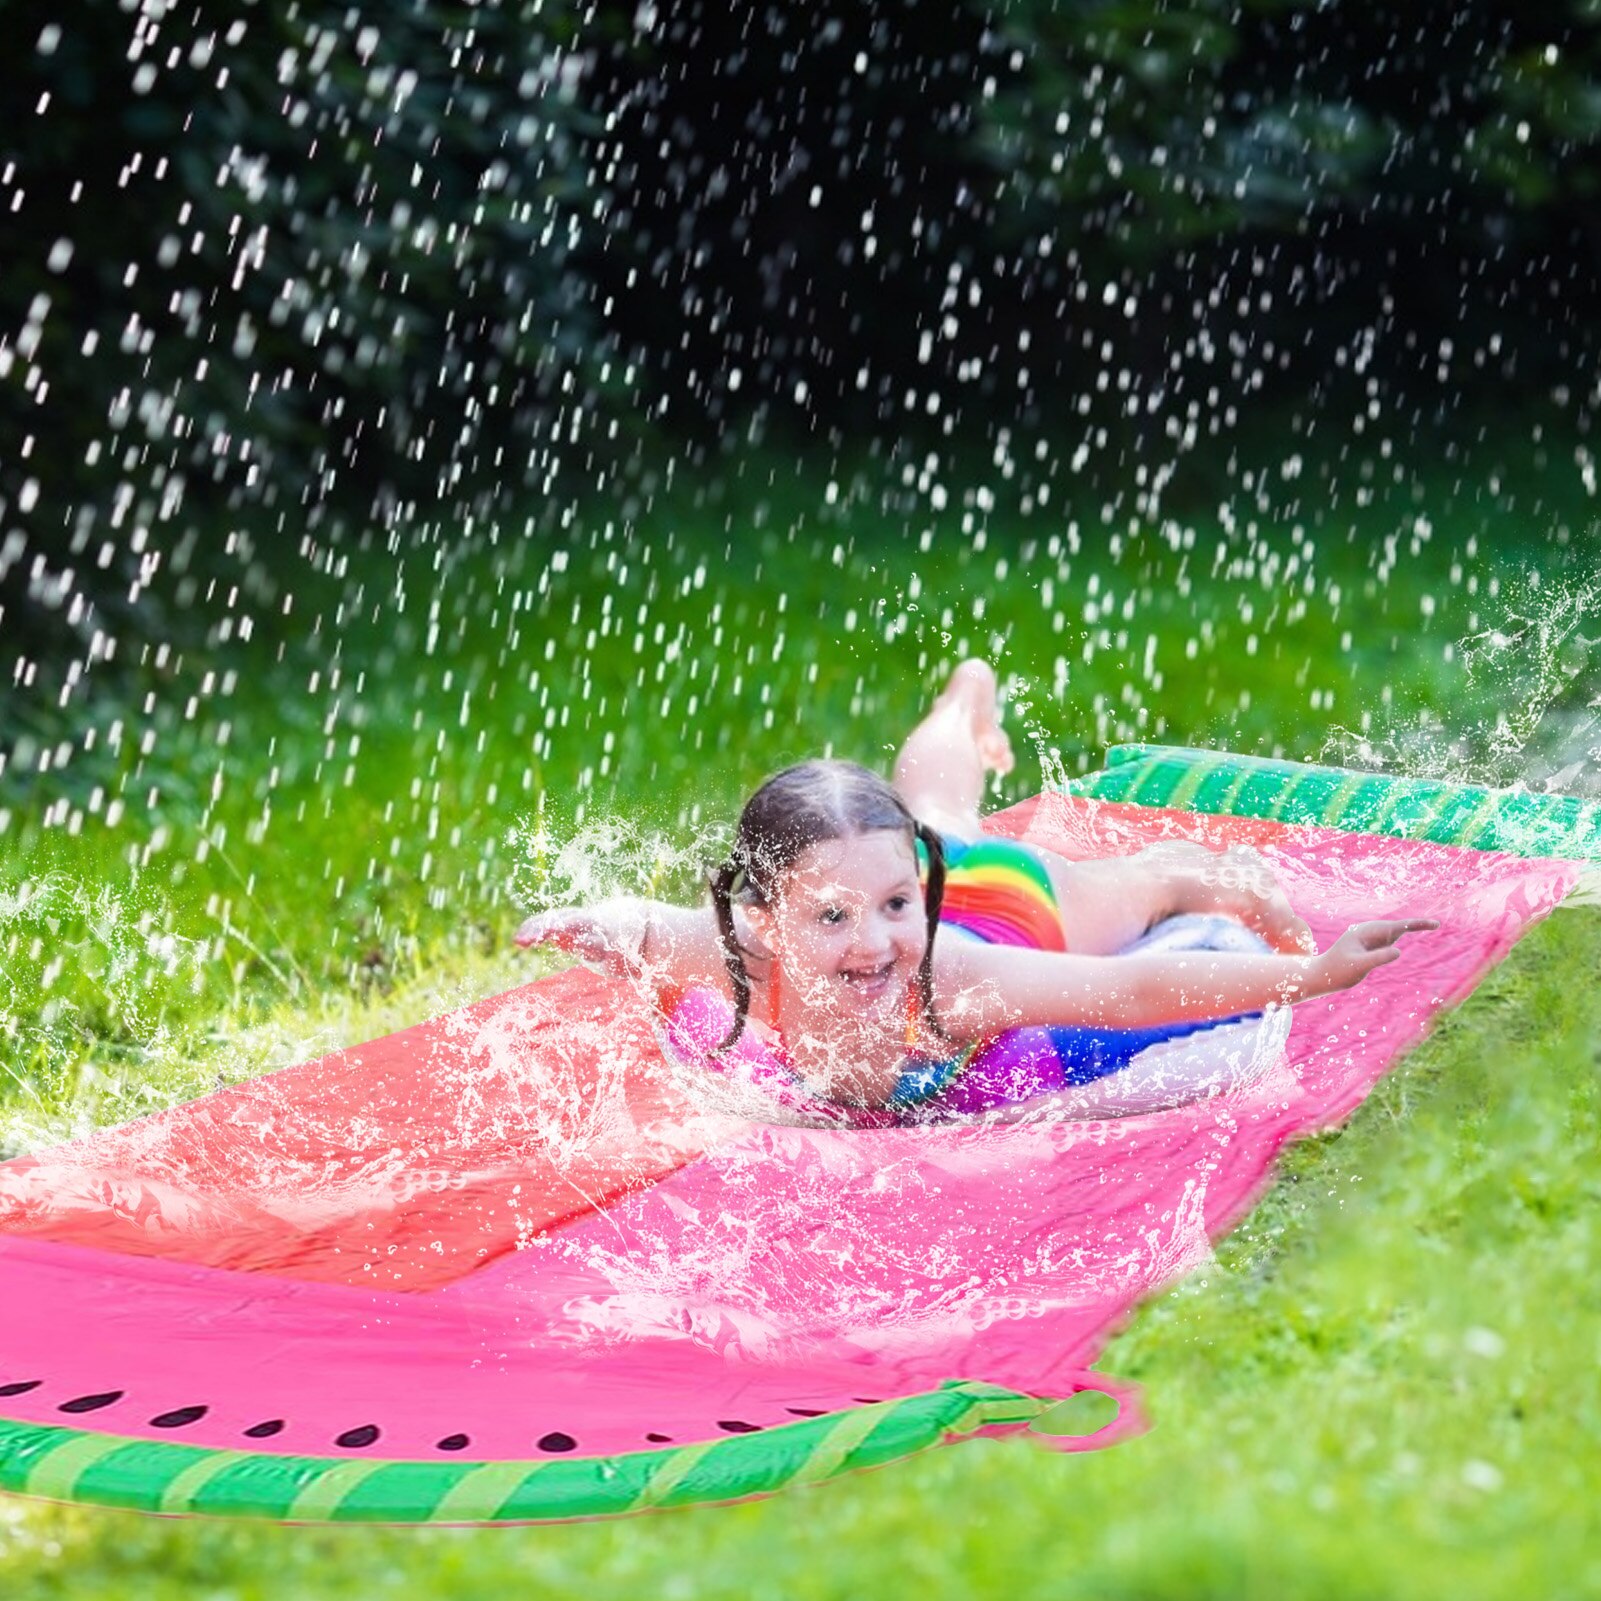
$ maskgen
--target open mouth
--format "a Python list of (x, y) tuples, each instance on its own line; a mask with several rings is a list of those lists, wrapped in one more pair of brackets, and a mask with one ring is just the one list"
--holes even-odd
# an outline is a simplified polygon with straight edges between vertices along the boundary
[(894, 974), (895, 963), (891, 961), (877, 968), (843, 971), (840, 976), (845, 983), (862, 994), (871, 997), (882, 993), (888, 986)]

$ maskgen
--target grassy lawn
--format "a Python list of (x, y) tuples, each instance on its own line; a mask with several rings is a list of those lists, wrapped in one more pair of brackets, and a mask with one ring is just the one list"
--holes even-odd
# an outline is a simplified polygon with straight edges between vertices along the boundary
[[(508, 938), (524, 906), (602, 887), (684, 889), (743, 795), (773, 766), (823, 749), (879, 765), (959, 654), (989, 652), (1007, 680), (1024, 759), (997, 804), (1095, 762), (1113, 739), (1154, 738), (1317, 759), (1368, 740), (1389, 765), (1511, 780), (1549, 756), (1562, 719), (1590, 694), (1581, 591), (1596, 548), (1579, 475), (1527, 447), (1510, 461), (1440, 452), (1414, 465), (1269, 449), (1157, 513), (1138, 494), (1075, 496), (1019, 446), (1004, 461), (859, 458), (826, 471), (756, 449), (694, 474), (681, 467), (623, 504), (584, 502), (556, 534), (332, 553), (292, 594), (262, 597), (252, 637), (150, 659), (117, 691), (72, 706), (0, 775), (0, 1143), (14, 1151), (386, 1031), (532, 976)], [(516, 1585), (572, 1595), (853, 1595), (906, 1579), (945, 1594), (1012, 1587), (1059, 1596), (1600, 1595), (1595, 1207), (1601, 912), (1581, 907), (1554, 915), (1371, 1099), (1345, 1131), (1297, 1148), (1281, 1181), (1204, 1275), (1138, 1314), (1103, 1364), (1146, 1385), (1155, 1431), (1115, 1451), (1070, 1460), (986, 1441), (771, 1502), (591, 1526), (480, 1532), (321, 1531), (179, 1522), (0, 1501), (0, 1576), (6, 1596), (477, 1595)]]

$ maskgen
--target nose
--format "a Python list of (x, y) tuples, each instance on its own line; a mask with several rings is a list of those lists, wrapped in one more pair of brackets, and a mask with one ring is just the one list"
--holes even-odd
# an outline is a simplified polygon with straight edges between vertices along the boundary
[(852, 957), (874, 965), (882, 965), (892, 959), (898, 949), (895, 926), (882, 914), (870, 913), (854, 921), (851, 948)]

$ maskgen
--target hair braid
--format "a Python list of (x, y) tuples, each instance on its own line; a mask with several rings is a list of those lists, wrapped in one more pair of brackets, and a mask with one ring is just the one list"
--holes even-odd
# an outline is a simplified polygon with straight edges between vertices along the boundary
[(915, 838), (924, 845), (928, 859), (927, 881), (924, 893), (927, 928), (927, 939), (924, 953), (915, 977), (921, 1017), (941, 1039), (948, 1037), (933, 1011), (933, 982), (932, 969), (934, 946), (943, 900), (945, 877), (945, 859), (942, 839), (934, 829), (918, 820), (914, 825)]
[(737, 939), (732, 912), (732, 894), (734, 885), (743, 870), (734, 858), (729, 858), (711, 874), (708, 881), (719, 934), (719, 941), (735, 998), (735, 1014), (732, 1030), (718, 1049), (726, 1050), (732, 1047), (742, 1033), (749, 1009), (751, 994), (749, 977)]

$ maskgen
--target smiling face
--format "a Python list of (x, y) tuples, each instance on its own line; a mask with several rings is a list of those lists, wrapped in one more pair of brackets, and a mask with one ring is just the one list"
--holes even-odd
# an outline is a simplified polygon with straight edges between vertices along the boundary
[(915, 975), (927, 944), (926, 913), (911, 839), (900, 830), (878, 829), (808, 846), (784, 875), (781, 894), (774, 905), (750, 907), (747, 914), (757, 934), (778, 959), (786, 992), (837, 1018), (868, 1022), (897, 1012)]

